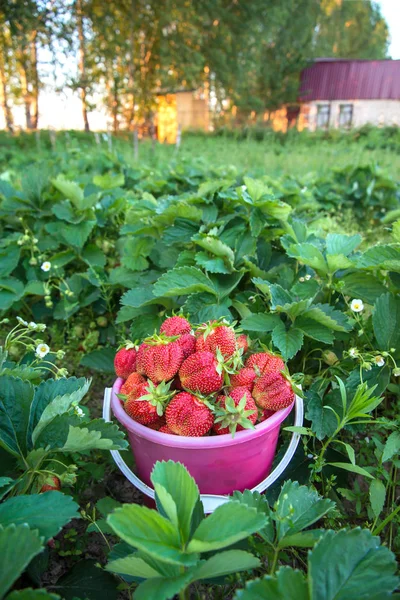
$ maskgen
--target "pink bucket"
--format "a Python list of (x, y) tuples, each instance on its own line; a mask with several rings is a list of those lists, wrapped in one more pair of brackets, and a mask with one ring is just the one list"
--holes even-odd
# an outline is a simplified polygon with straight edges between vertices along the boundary
[[(296, 418), (295, 425), (302, 425), (303, 409), (301, 399), (296, 396), (296, 401), (289, 407), (275, 413), (265, 421), (257, 425), (254, 430), (245, 430), (237, 432), (233, 439), (230, 434), (197, 438), (193, 438), (170, 435), (150, 429), (136, 422), (127, 415), (117, 395), (124, 380), (120, 378), (115, 381), (112, 390), (106, 390), (103, 417), (110, 421), (110, 403), (115, 416), (127, 431), (131, 447), (135, 460), (138, 476), (146, 485), (139, 487), (150, 496), (155, 496), (151, 486), (150, 475), (156, 461), (169, 460), (182, 462), (197, 482), (201, 494), (210, 495), (227, 495), (236, 490), (253, 489), (263, 491), (262, 485), (266, 482), (271, 471), (280, 430), (280, 425), (289, 414), (296, 402)], [(125, 463), (113, 456), (117, 463), (130, 480), (137, 485), (137, 476), (129, 477)], [(298, 444), (298, 434), (293, 433), (290, 450), (291, 454), (288, 463)], [(117, 455), (121, 458), (119, 454), (113, 451), (113, 455)], [(126, 469), (121, 468), (121, 461)]]

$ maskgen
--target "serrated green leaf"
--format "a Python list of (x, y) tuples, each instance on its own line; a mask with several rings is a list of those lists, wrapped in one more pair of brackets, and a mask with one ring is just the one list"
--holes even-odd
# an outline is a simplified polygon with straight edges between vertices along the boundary
[[(396, 562), (394, 556), (387, 548), (380, 546), (380, 539), (373, 536), (368, 529), (357, 528), (352, 530), (343, 530), (338, 532), (328, 531), (319, 541), (309, 555), (309, 576), (310, 600), (332, 599), (339, 600), (362, 600), (386, 593), (389, 595), (398, 585), (398, 578), (394, 576), (396, 569)], [(340, 569), (336, 568), (340, 564)]]
[(388, 351), (391, 347), (396, 348), (400, 345), (400, 298), (389, 293), (386, 293), (379, 297), (375, 303), (372, 318), (374, 333), (379, 349)]
[(84, 198), (84, 192), (77, 183), (68, 180), (61, 175), (60, 174), (57, 178), (52, 180), (53, 186), (58, 190), (68, 199), (79, 209), (81, 208), (81, 204)]
[(309, 319), (312, 319), (332, 330), (345, 332), (350, 330), (351, 326), (346, 315), (338, 310), (327, 304), (315, 304), (304, 312), (303, 316)]
[(59, 600), (60, 596), (56, 594), (49, 593), (46, 589), (37, 589), (28, 588), (21, 590), (15, 590), (7, 596), (7, 600)]
[(280, 316), (273, 314), (260, 313), (250, 314), (247, 318), (246, 316), (241, 322), (242, 329), (246, 331), (267, 332), (272, 331), (280, 321)]
[[(310, 600), (309, 596), (307, 583), (302, 572), (288, 567), (281, 567), (277, 572), (275, 577), (266, 576), (262, 579), (247, 582), (246, 586), (244, 590), (237, 590), (234, 599), (237, 600)], [(320, 600), (324, 600), (321, 596)]]
[(186, 573), (174, 577), (162, 578), (153, 578), (145, 581), (138, 586), (135, 591), (135, 600), (168, 600), (174, 597), (190, 583), (191, 579), (191, 572), (187, 571)]
[(16, 525), (12, 524), (7, 527), (0, 526), (0, 554), (1, 558), (0, 581), (0, 598), (3, 598), (8, 590), (17, 579), (30, 562), (43, 548), (43, 544), (38, 532), (30, 530), (26, 524)]
[(370, 502), (372, 510), (374, 514), (375, 518), (378, 518), (382, 511), (384, 507), (386, 496), (386, 489), (384, 484), (380, 479), (375, 479), (370, 483), (369, 494)]
[(70, 426), (67, 438), (64, 444), (60, 449), (61, 452), (81, 452), (93, 449), (108, 450), (124, 449), (128, 445), (124, 438), (124, 433), (118, 429), (117, 425), (107, 422), (102, 419), (97, 419), (78, 427), (74, 426)]
[(27, 435), (30, 411), (34, 391), (31, 383), (8, 375), (2, 375), (0, 378), (0, 443), (12, 453), (16, 456), (24, 456), (27, 452)]
[(326, 259), (328, 267), (329, 273), (334, 273), (339, 270), (354, 268), (354, 263), (348, 258), (342, 254), (337, 254), (335, 255), (327, 255)]
[(15, 480), (9, 477), (0, 477), (0, 500), (15, 486), (16, 482)]
[(362, 236), (358, 234), (350, 236), (348, 235), (333, 233), (335, 234), (327, 234), (326, 241), (327, 253), (331, 255), (343, 255), (347, 257), (353, 251), (361, 244), (362, 240)]
[(272, 340), (274, 344), (282, 354), (284, 360), (290, 360), (300, 350), (303, 344), (304, 336), (303, 332), (299, 329), (297, 329), (293, 326), (287, 329), (281, 320), (280, 323), (272, 330)]
[(311, 267), (318, 272), (327, 273), (329, 269), (327, 264), (320, 250), (315, 246), (309, 243), (300, 243), (302, 244), (291, 245), (287, 251), (288, 256), (295, 258), (300, 262)]
[(110, 189), (118, 187), (123, 187), (125, 182), (125, 178), (123, 173), (115, 174), (108, 173), (103, 175), (95, 175), (93, 178), (93, 183), (97, 186), (103, 189)]
[(114, 348), (101, 348), (88, 353), (84, 355), (81, 359), (79, 364), (94, 370), (107, 373), (114, 373), (114, 360), (116, 352)]
[(361, 298), (365, 303), (373, 304), (379, 296), (386, 292), (385, 286), (372, 273), (368, 273), (361, 271), (350, 273), (340, 278), (340, 283), (344, 286), (340, 289), (343, 293), (354, 298)]
[(365, 253), (360, 256), (357, 262), (357, 268), (364, 269), (374, 269), (378, 268), (390, 270), (397, 272), (400, 272), (400, 244), (395, 244), (391, 245), (378, 245), (368, 249)]
[(248, 506), (233, 500), (220, 506), (206, 519), (202, 521), (194, 533), (190, 542), (187, 548), (187, 552), (207, 552), (220, 549), (229, 546), (259, 530), (267, 524), (267, 516)]
[(208, 276), (204, 274), (201, 270), (194, 267), (179, 267), (169, 271), (161, 276), (154, 285), (154, 294), (157, 296), (173, 297), (174, 296), (187, 295), (200, 292), (206, 292), (217, 295), (213, 285)]
[(131, 555), (111, 561), (107, 564), (106, 569), (114, 573), (145, 579), (155, 577), (159, 577), (160, 573), (147, 564), (136, 552)]
[(119, 595), (118, 586), (118, 581), (115, 577), (98, 566), (94, 560), (82, 560), (77, 563), (63, 576), (59, 579), (53, 589), (60, 594), (63, 600), (76, 600), (80, 598), (87, 600), (117, 600)]
[(395, 431), (390, 434), (387, 440), (384, 447), (382, 458), (382, 462), (385, 462), (389, 460), (396, 454), (400, 451), (400, 432)]
[(193, 581), (215, 578), (224, 576), (231, 573), (239, 572), (256, 568), (260, 565), (259, 559), (247, 552), (240, 550), (230, 550), (218, 553), (202, 563), (198, 568), (193, 571), (192, 576)]
[(196, 265), (203, 268), (206, 272), (215, 273), (228, 274), (232, 272), (234, 266), (227, 266), (222, 258), (209, 256), (206, 252), (197, 252), (195, 255), (195, 259)]
[(334, 339), (334, 335), (331, 330), (326, 327), (320, 323), (312, 319), (305, 317), (301, 316), (296, 319), (295, 324), (297, 329), (300, 329), (304, 334), (306, 336), (310, 338), (327, 344), (331, 344)]

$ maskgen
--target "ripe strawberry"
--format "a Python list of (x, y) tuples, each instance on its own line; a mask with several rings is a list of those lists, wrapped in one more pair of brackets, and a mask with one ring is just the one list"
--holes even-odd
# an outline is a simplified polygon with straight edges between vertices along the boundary
[(155, 430), (159, 431), (163, 426), (166, 426), (166, 422), (165, 415), (162, 415), (164, 416), (158, 418), (157, 421), (154, 422), (148, 425), (149, 428)]
[(248, 389), (239, 387), (232, 390), (228, 396), (218, 396), (217, 401), (216, 417), (213, 428), (214, 432), (219, 435), (230, 433), (234, 436), (234, 432), (248, 428), (253, 428), (258, 418), (258, 413), (256, 405)]
[(294, 393), (290, 383), (280, 372), (268, 372), (257, 379), (253, 389), (253, 397), (256, 403), (261, 408), (276, 411), (290, 406), (294, 399)]
[(241, 348), (243, 349), (243, 353), (241, 354), (245, 354), (248, 351), (249, 347), (248, 337), (244, 334), (240, 334), (236, 339), (237, 348)]
[(233, 355), (237, 349), (236, 344), (236, 338), (234, 329), (230, 326), (224, 325), (217, 321), (211, 322), (210, 323), (201, 325), (196, 332), (196, 351), (209, 351), (216, 354), (218, 348), (224, 357), (229, 357)]
[(259, 419), (260, 422), (263, 422), (275, 413), (275, 411), (266, 409), (262, 410), (261, 411), (261, 415)]
[(157, 386), (149, 380), (146, 384), (141, 384), (135, 392), (129, 396), (124, 406), (126, 413), (134, 420), (144, 425), (148, 425), (155, 424), (163, 415), (165, 406), (175, 392), (171, 392), (169, 383), (162, 382)]
[(178, 339), (177, 342), (181, 347), (183, 351), (184, 354), (184, 358), (186, 358), (192, 354), (196, 351), (196, 340), (195, 336), (189, 333), (184, 333), (186, 334), (182, 334)]
[(281, 358), (273, 354), (266, 352), (262, 353), (256, 353), (251, 355), (247, 360), (244, 367), (253, 368), (261, 374), (274, 371), (279, 372), (285, 368), (284, 362)]
[(145, 375), (145, 368), (144, 363), (145, 355), (149, 347), (146, 343), (142, 343), (139, 347), (137, 352), (136, 365), (136, 371), (141, 375)]
[(247, 368), (245, 367), (241, 369), (235, 374), (231, 375), (230, 380), (230, 384), (232, 388), (244, 387), (251, 392), (253, 388), (255, 380), (257, 376), (253, 368)]
[(206, 395), (216, 392), (222, 388), (223, 384), (223, 376), (218, 371), (218, 362), (214, 355), (210, 352), (196, 352), (188, 357), (183, 363), (179, 371), (179, 377), (183, 387), (193, 392), (197, 392)]
[(39, 493), (43, 493), (47, 491), (60, 490), (61, 488), (61, 484), (60, 480), (57, 476), (53, 475), (55, 476), (47, 476), (44, 484), (41, 488), (39, 492)]
[(143, 376), (135, 372), (132, 372), (126, 380), (121, 387), (120, 392), (121, 396), (122, 395), (128, 396), (137, 386), (142, 384), (146, 382)]
[(160, 333), (164, 333), (168, 336), (175, 336), (190, 333), (192, 328), (190, 323), (184, 317), (180, 316), (173, 316), (166, 319), (161, 326)]
[(120, 349), (117, 353), (114, 359), (114, 364), (115, 372), (118, 377), (122, 377), (123, 379), (127, 379), (130, 374), (136, 370), (136, 359), (137, 353), (136, 348), (132, 345), (128, 344), (128, 346)]
[(205, 435), (212, 428), (214, 421), (214, 417), (212, 412), (199, 398), (192, 394), (187, 392), (181, 392), (175, 396), (166, 409), (166, 420), (168, 428), (174, 433), (181, 436), (198, 437)]
[(159, 430), (160, 432), (165, 433), (172, 435), (176, 435), (167, 425), (163, 425)]
[(181, 347), (177, 341), (171, 341), (171, 338), (163, 335), (159, 336), (154, 336), (151, 339), (151, 344), (145, 352), (144, 361), (143, 360), (145, 373), (150, 380), (156, 383), (172, 379), (177, 374), (184, 359), (184, 353)]

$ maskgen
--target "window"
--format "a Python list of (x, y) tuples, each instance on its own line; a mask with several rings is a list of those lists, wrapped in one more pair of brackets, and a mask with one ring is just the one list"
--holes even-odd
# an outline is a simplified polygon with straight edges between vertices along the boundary
[(352, 124), (353, 114), (353, 105), (351, 104), (342, 104), (340, 105), (339, 116), (339, 127), (344, 128), (350, 128)]
[(322, 105), (318, 105), (317, 110), (317, 128), (320, 129), (327, 129), (329, 125), (330, 115), (330, 105), (328, 104), (324, 104)]

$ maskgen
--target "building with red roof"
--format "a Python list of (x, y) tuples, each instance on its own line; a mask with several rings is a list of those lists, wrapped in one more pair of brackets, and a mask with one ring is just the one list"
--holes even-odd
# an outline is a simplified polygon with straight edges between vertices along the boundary
[(287, 110), (288, 126), (296, 124), (300, 130), (307, 128), (311, 130), (320, 129), (359, 127), (368, 123), (379, 126), (388, 125), (400, 125), (400, 60), (317, 59), (313, 64), (303, 70), (300, 81), (299, 98), (299, 108), (296, 112), (292, 108)]

